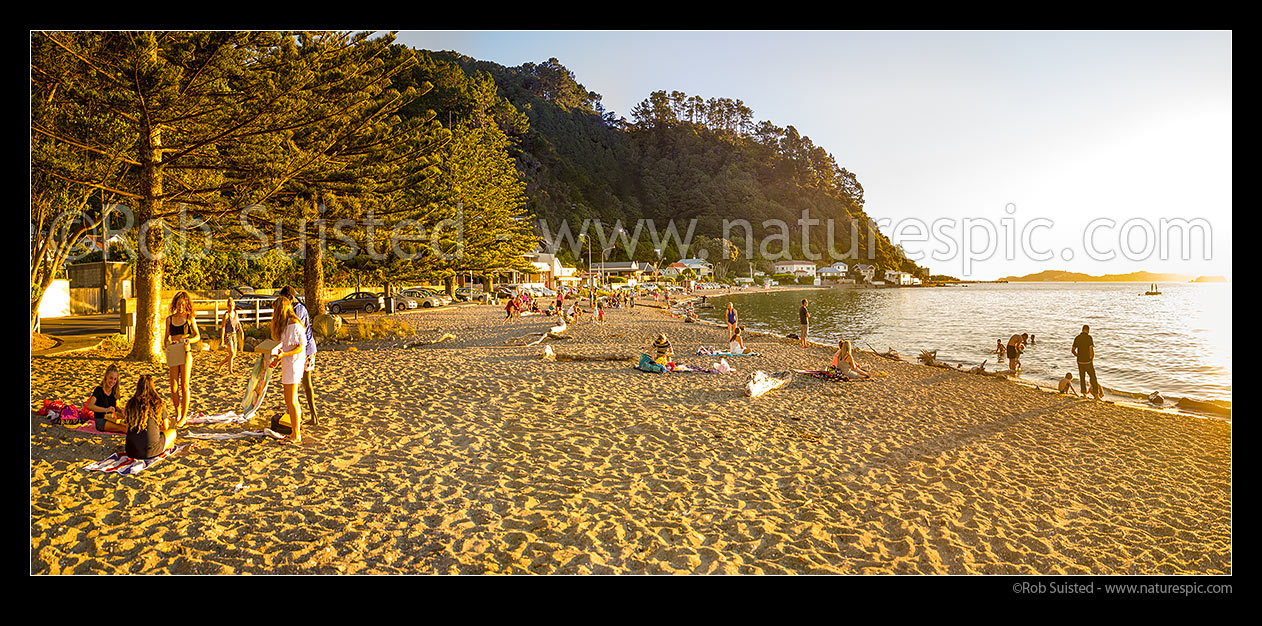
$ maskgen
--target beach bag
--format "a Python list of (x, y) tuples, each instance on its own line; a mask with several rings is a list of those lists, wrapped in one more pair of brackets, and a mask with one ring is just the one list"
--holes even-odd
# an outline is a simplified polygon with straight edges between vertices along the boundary
[(61, 409), (60, 416), (60, 422), (63, 424), (78, 424), (82, 422), (81, 413), (79, 407), (71, 405), (66, 405)]
[(37, 415), (44, 416), (48, 416), (51, 410), (54, 417), (59, 416), (62, 406), (62, 402), (58, 400), (54, 401), (46, 399), (42, 399), (42, 407), (37, 411)]
[(292, 434), (291, 420), (288, 414), (282, 414), (279, 416), (274, 416), (271, 422), (270, 429), (282, 435), (288, 435)]
[(656, 363), (648, 354), (642, 353), (637, 369), (647, 372), (654, 373), (665, 373), (666, 369), (663, 365)]

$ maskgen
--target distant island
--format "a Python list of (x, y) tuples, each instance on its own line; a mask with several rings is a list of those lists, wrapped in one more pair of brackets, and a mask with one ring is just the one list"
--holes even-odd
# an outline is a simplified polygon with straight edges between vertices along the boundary
[(1205, 276), (1195, 277), (1188, 275), (1164, 273), (1138, 272), (1123, 274), (1108, 274), (1101, 276), (1096, 276), (1080, 273), (1056, 270), (1048, 270), (1042, 272), (1021, 276), (1011, 276), (998, 279), (998, 281), (1017, 282), (1228, 282), (1224, 276)]

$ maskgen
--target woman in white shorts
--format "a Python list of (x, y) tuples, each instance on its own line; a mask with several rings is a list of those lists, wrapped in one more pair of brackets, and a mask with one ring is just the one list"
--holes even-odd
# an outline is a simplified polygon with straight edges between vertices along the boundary
[(295, 443), (301, 443), (301, 409), (297, 397), (297, 387), (301, 382), (306, 361), (305, 354), (305, 330), (293, 308), (292, 304), (286, 297), (278, 297), (273, 305), (272, 338), (280, 343), (276, 348), (271, 366), (281, 365), (282, 371), (282, 382), (287, 413), (292, 432), (283, 439)]

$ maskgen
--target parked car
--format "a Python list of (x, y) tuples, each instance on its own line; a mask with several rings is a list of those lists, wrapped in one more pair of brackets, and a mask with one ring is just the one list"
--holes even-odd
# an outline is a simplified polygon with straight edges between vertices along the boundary
[[(441, 306), (450, 304), (452, 300), (444, 293), (431, 288), (421, 287), (404, 290), (400, 293), (409, 297), (418, 299), (423, 307), (436, 306)], [(433, 299), (432, 304), (426, 305), (425, 303), (426, 299)]]
[[(414, 309), (420, 306), (418, 300), (417, 300), (402, 293), (402, 292), (398, 295), (392, 297), (395, 303), (396, 310), (407, 310)], [(378, 293), (377, 295), (381, 296), (384, 302), (384, 293)]]
[(326, 305), (328, 312), (334, 314), (339, 314), (345, 311), (357, 311), (361, 310), (368, 313), (384, 309), (384, 298), (376, 294), (367, 292), (355, 292), (339, 300), (333, 301)]
[(455, 298), (459, 301), (469, 301), (478, 298), (483, 294), (482, 290), (469, 287), (463, 287), (455, 290)]

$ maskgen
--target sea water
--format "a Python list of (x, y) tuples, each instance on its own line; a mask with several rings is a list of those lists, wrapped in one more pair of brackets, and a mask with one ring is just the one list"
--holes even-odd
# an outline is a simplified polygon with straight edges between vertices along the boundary
[(937, 359), (971, 368), (985, 361), (988, 371), (1007, 368), (1007, 362), (997, 362), (996, 341), (1006, 344), (1013, 334), (1029, 333), (1035, 337), (1022, 356), (1022, 379), (1047, 385), (1072, 372), (1075, 388), (1081, 390), (1072, 344), (1084, 324), (1089, 325), (1095, 345), (1095, 369), (1101, 385), (1122, 395), (1139, 396), (1158, 391), (1167, 398), (1230, 401), (1232, 388), (1232, 287), (1230, 283), (1157, 283), (1161, 296), (1146, 296), (1150, 283), (977, 283), (946, 287), (830, 288), (740, 294), (711, 298), (715, 308), (698, 311), (705, 318), (723, 322), (728, 298), (736, 305), (741, 326), (779, 334), (800, 332), (798, 309), (802, 298), (808, 299), (811, 314), (810, 339), (835, 345), (838, 339), (849, 339), (865, 350), (869, 346), (883, 352), (891, 347), (912, 360), (923, 350), (937, 350)]

